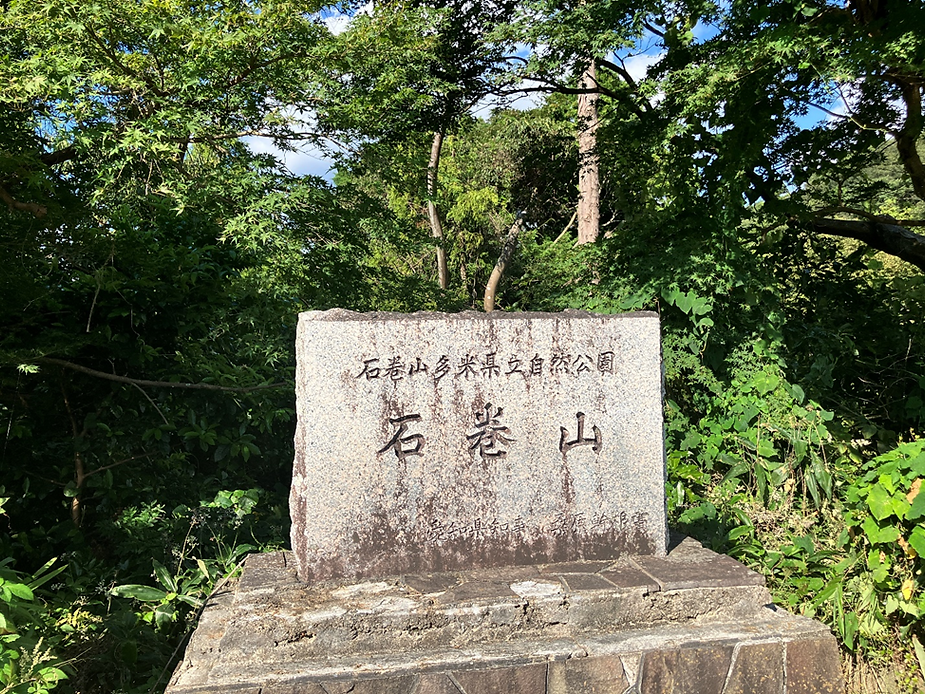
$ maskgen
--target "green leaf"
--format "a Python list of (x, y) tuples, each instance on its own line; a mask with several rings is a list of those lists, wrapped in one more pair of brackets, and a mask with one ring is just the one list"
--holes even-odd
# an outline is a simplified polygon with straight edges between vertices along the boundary
[(171, 592), (177, 592), (178, 588), (176, 578), (170, 574), (166, 567), (156, 560), (152, 560), (155, 575), (162, 586), (163, 586)]
[(695, 295), (691, 293), (678, 294), (674, 304), (686, 314), (689, 314), (694, 303), (695, 299)]
[(909, 537), (908, 542), (915, 550), (919, 557), (925, 557), (925, 528), (918, 524), (913, 530)]
[(791, 384), (785, 382), (785, 387), (790, 395), (791, 395), (798, 404), (802, 405), (805, 400), (805, 394), (803, 390), (799, 385)]
[(848, 648), (853, 650), (855, 637), (859, 626), (859, 620), (857, 615), (854, 611), (845, 613), (843, 621), (842, 636), (845, 644)]
[(922, 677), (925, 678), (925, 650), (918, 638), (914, 633), (911, 638), (913, 644), (914, 650), (919, 666)]
[(915, 496), (906, 514), (906, 519), (908, 520), (915, 521), (924, 516), (925, 516), (925, 492), (921, 492)]
[(723, 482), (728, 480), (735, 479), (745, 474), (749, 471), (749, 465), (746, 463), (739, 463), (729, 470), (723, 478)]
[(809, 535), (803, 535), (794, 539), (793, 544), (800, 549), (807, 555), (812, 555), (815, 551), (814, 543)]
[(743, 526), (739, 526), (732, 529), (728, 532), (727, 536), (729, 540), (735, 540), (740, 537), (748, 535), (754, 531), (753, 526), (744, 525)]
[(137, 660), (137, 643), (132, 639), (128, 639), (123, 642), (120, 648), (120, 652), (122, 661), (129, 665), (134, 665)]
[(203, 603), (202, 599), (189, 595), (181, 594), (177, 596), (178, 600), (185, 603), (197, 608), (201, 607)]
[(176, 615), (176, 610), (174, 606), (169, 604), (165, 604), (163, 605), (158, 605), (154, 611), (154, 619), (157, 626), (162, 628), (172, 622)]
[(894, 526), (889, 526), (881, 528), (873, 518), (868, 516), (862, 525), (865, 535), (872, 544), (891, 544), (896, 542), (899, 536), (899, 530)]
[(867, 499), (868, 506), (871, 512), (877, 520), (882, 520), (893, 514), (892, 495), (880, 484), (874, 484)]
[(753, 379), (753, 383), (760, 394), (765, 395), (777, 388), (780, 382), (780, 378), (776, 374), (764, 371), (757, 374)]
[(116, 597), (127, 597), (136, 599), (145, 602), (159, 602), (165, 599), (168, 593), (162, 590), (150, 586), (135, 584), (128, 584), (117, 586), (110, 590), (110, 594)]
[(897, 518), (905, 520), (910, 506), (910, 504), (902, 494), (894, 494), (891, 500), (891, 505), (893, 513)]
[(27, 585), (18, 583), (6, 583), (5, 586), (15, 596), (23, 600), (30, 601), (34, 600), (34, 596), (32, 590)]
[(764, 458), (771, 458), (775, 456), (777, 452), (772, 442), (768, 438), (763, 438), (758, 442), (757, 451), (758, 455)]

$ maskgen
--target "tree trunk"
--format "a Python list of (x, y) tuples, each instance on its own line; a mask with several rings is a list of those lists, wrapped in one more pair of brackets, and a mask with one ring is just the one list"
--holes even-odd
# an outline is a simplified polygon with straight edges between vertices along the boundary
[(437, 265), (439, 286), (443, 289), (448, 289), (448, 275), (442, 223), (436, 203), (439, 164), (444, 134), (442, 130), (434, 133), (427, 171), (427, 193), (428, 197), (427, 206), (428, 216), (432, 235), (437, 244)]
[(516, 247), (518, 237), (524, 227), (522, 215), (518, 213), (518, 216), (508, 233), (503, 245), (499, 258), (494, 267), (486, 286), (483, 305), (485, 312), (490, 312), (495, 310), (495, 298), (498, 287), (505, 268), (513, 253)]
[(925, 126), (922, 110), (921, 86), (913, 79), (903, 78), (894, 78), (895, 82), (900, 88), (906, 108), (907, 114), (905, 122), (900, 130), (893, 133), (901, 162), (910, 178), (915, 193), (920, 199), (925, 200), (925, 169), (917, 148), (917, 144)]
[[(578, 129), (579, 173), (578, 230), (578, 244), (593, 243), (599, 236), (600, 183), (599, 178), (599, 157), (597, 152), (596, 137), (599, 126), (598, 109), (599, 94), (587, 94), (578, 95)], [(595, 63), (592, 59), (582, 78), (580, 86), (585, 89), (597, 88)]]

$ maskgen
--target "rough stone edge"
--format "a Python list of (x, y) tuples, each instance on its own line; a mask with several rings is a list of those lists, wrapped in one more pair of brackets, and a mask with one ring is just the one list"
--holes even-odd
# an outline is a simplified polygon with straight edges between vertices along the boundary
[(658, 319), (658, 313), (650, 311), (643, 311), (614, 314), (599, 314), (587, 311), (568, 309), (561, 312), (499, 312), (485, 313), (470, 310), (456, 313), (447, 313), (428, 311), (408, 313), (374, 312), (358, 312), (345, 309), (336, 308), (326, 310), (301, 312), (298, 319), (309, 321), (355, 321), (382, 322), (396, 320), (473, 320), (484, 321), (538, 319), (601, 319), (612, 320), (642, 318)]

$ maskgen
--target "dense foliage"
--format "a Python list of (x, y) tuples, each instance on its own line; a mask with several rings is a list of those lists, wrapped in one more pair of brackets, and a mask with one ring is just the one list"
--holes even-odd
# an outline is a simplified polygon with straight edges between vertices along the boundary
[[(294, 325), (298, 311), (339, 306), (362, 311), (480, 308), (490, 283), (499, 310), (658, 310), (662, 319), (667, 398), (668, 498), (672, 524), (765, 573), (780, 605), (825, 620), (840, 638), (852, 690), (864, 690), (868, 675), (914, 692), (925, 673), (925, 494), (920, 493), (925, 473), (925, 236), (925, 167), (922, 163), (925, 8), (911, 0), (776, 0), (764, 3), (654, 0), (342, 3), (143, 1), (5, 0), (0, 3), (0, 471), (0, 692), (144, 692), (162, 689), (204, 600), (252, 551), (286, 545), (293, 414)], [(576, 245), (577, 131), (595, 127), (601, 176), (601, 236), (594, 244)], [(295, 174), (255, 146), (255, 136), (284, 154), (302, 146), (321, 147), (338, 163), (334, 182)], [(578, 120), (576, 95), (590, 90), (600, 96), (598, 123)], [(594, 86), (579, 81), (591, 61), (598, 68)]]

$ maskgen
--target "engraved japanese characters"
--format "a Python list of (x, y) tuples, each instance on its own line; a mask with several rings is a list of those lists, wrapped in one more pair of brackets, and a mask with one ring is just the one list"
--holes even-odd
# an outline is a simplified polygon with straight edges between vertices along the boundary
[(292, 541), (302, 579), (336, 576), (363, 576), (617, 556), (622, 552), (663, 553), (665, 548), (664, 461), (662, 448), (661, 383), (658, 317), (653, 314), (602, 316), (573, 312), (562, 314), (359, 314), (338, 310), (306, 313), (299, 317), (296, 456), (291, 497)]

